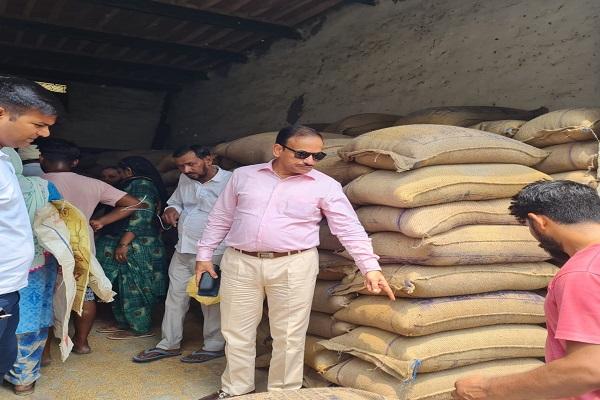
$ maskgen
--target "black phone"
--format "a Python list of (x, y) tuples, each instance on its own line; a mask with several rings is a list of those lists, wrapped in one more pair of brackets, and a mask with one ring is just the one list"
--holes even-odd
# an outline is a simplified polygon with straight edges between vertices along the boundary
[(220, 284), (220, 269), (218, 265), (213, 265), (214, 271), (218, 276), (215, 280), (208, 272), (204, 272), (201, 277), (198, 287), (198, 296), (214, 297), (218, 296), (219, 292)]

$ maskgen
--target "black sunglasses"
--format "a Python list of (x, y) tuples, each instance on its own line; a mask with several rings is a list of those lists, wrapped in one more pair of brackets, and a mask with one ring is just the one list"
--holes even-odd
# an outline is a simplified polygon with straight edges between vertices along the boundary
[(326, 157), (326, 153), (322, 152), (313, 153), (301, 150), (295, 150), (285, 145), (281, 144), (280, 144), (283, 148), (291, 151), (295, 153), (294, 154), (295, 158), (302, 159), (306, 159), (311, 156), (312, 156), (314, 160), (318, 161), (322, 160)]

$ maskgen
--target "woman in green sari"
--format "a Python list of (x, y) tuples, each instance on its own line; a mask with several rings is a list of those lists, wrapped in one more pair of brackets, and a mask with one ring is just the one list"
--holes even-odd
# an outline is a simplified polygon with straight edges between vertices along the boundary
[[(129, 218), (102, 228), (102, 235), (96, 240), (97, 256), (117, 295), (111, 306), (117, 325), (103, 328), (102, 332), (111, 334), (107, 338), (116, 340), (152, 336), (151, 327), (153, 306), (166, 294), (166, 267), (167, 263), (164, 244), (160, 235), (159, 215), (167, 199), (166, 190), (158, 172), (150, 162), (142, 157), (133, 156), (125, 158), (118, 163), (124, 177), (118, 188), (141, 200), (135, 211)], [(93, 227), (96, 221), (90, 221)]]

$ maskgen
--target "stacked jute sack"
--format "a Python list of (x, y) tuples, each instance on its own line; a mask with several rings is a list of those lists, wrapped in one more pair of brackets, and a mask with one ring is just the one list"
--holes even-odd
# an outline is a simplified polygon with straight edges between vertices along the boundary
[[(273, 159), (273, 146), (278, 132), (265, 132), (244, 137), (228, 142), (217, 145), (214, 150), (217, 157), (217, 163), (227, 169), (241, 166), (261, 163), (265, 163)], [(355, 163), (342, 160), (337, 154), (340, 149), (352, 140), (348, 136), (332, 133), (322, 133), (325, 140), (325, 145), (323, 150), (328, 156), (316, 165), (315, 169), (320, 171), (332, 177), (343, 185), (362, 175), (374, 170), (366, 166)]]
[(599, 141), (597, 136), (600, 126), (600, 108), (579, 108), (554, 111), (536, 118), (523, 124), (518, 130), (514, 138), (521, 141), (543, 149), (550, 154), (547, 158), (533, 168), (551, 175), (555, 179), (562, 179), (571, 180), (588, 185), (594, 188), (598, 188), (598, 178), (597, 174)]
[[(358, 326), (347, 333), (316, 344), (317, 349), (326, 349), (350, 358), (328, 367), (323, 374), (326, 379), (338, 385), (372, 391), (389, 397), (414, 400), (449, 399), (455, 380), (461, 376), (473, 373), (501, 374), (530, 369), (542, 363), (536, 359), (543, 356), (546, 330), (538, 325), (544, 322), (543, 298), (533, 291), (545, 288), (557, 270), (525, 226), (519, 226), (508, 210), (510, 198), (528, 183), (552, 178), (529, 167), (545, 159), (547, 152), (500, 135), (467, 128), (439, 125), (408, 125), (382, 129), (358, 137), (339, 152), (343, 159), (372, 167), (377, 170), (353, 181), (345, 187), (346, 194), (355, 205), (361, 206), (357, 212), (362, 223), (370, 234), (375, 252), (381, 257), (383, 272), (398, 299), (392, 303), (385, 297), (367, 295), (362, 277), (355, 271), (331, 288), (332, 295), (361, 294), (334, 314), (333, 319)], [(338, 245), (323, 229), (322, 246), (333, 249)]]

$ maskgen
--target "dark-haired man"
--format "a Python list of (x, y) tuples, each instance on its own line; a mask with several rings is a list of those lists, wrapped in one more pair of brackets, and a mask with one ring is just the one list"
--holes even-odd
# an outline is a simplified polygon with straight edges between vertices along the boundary
[(216, 278), (210, 259), (215, 248), (226, 237), (227, 248), (221, 264), (221, 301), (222, 331), (227, 343), (226, 350), (227, 366), (222, 378), (222, 390), (203, 398), (213, 400), (243, 395), (254, 390), (255, 339), (265, 296), (268, 300), (270, 325), (273, 347), (268, 383), (268, 390), (292, 390), (301, 388), (303, 375), (303, 358), (306, 332), (318, 269), (319, 224), (323, 217), (327, 218), (331, 230), (346, 248), (365, 277), (367, 289), (376, 294), (383, 292), (394, 300), (394, 296), (382, 273), (370, 242), (340, 184), (331, 178), (313, 169), (314, 165), (324, 157), (322, 136), (313, 129), (302, 126), (293, 126), (280, 130), (273, 148), (274, 160), (268, 163), (242, 167), (235, 171), (209, 217), (209, 222), (199, 243), (196, 267), (197, 280), (205, 272)]
[[(80, 157), (80, 149), (74, 144), (62, 139), (45, 139), (39, 141), (38, 145), (40, 152), (40, 163), (45, 173), (42, 177), (54, 184), (65, 199), (77, 207), (85, 216), (91, 224), (89, 232), (90, 240), (90, 250), (95, 254), (92, 226), (96, 231), (104, 226), (125, 218), (132, 214), (139, 203), (138, 199), (102, 181), (74, 173), (73, 169), (77, 167)], [(73, 338), (73, 351), (79, 354), (86, 354), (91, 351), (88, 341), (88, 336), (94, 322), (96, 314), (96, 306), (93, 292), (87, 287), (82, 315), (75, 317), (75, 334)], [(89, 221), (94, 211), (99, 204), (103, 204), (115, 207), (112, 211), (93, 221)], [(119, 245), (129, 245), (124, 242)]]
[[(7, 155), (0, 150), (0, 379), (13, 366), (17, 353), (17, 343), (15, 332), (19, 322), (19, 290), (27, 286), (29, 269), (33, 260), (34, 251), (33, 238), (29, 217), (15, 173)], [(36, 138), (49, 136), (49, 127), (55, 123), (61, 108), (57, 100), (46, 90), (36, 83), (16, 77), (0, 77), (0, 147), (25, 147), (32, 143)]]
[(459, 400), (512, 400), (565, 399), (600, 400), (600, 303), (600, 198), (595, 190), (578, 183), (567, 181), (531, 183), (514, 197), (510, 210), (522, 223), (526, 223), (543, 248), (553, 255), (559, 255), (564, 252), (570, 257), (550, 283), (545, 303), (545, 310), (548, 333), (546, 345), (546, 365), (528, 372), (498, 377), (473, 376), (460, 379), (455, 383), (456, 388), (452, 398)]
[[(213, 165), (213, 157), (208, 147), (192, 145), (177, 149), (173, 155), (177, 167), (182, 172), (176, 190), (168, 201), (162, 217), (165, 223), (178, 227), (178, 242), (169, 267), (169, 275), (170, 281), (165, 306), (165, 312), (162, 324), (162, 340), (153, 348), (145, 350), (132, 359), (136, 362), (147, 362), (169, 357), (180, 355), (184, 320), (189, 307), (190, 298), (186, 291), (187, 283), (194, 275), (197, 243), (206, 225), (209, 214), (232, 173)], [(207, 305), (201, 304), (204, 319), (203, 328), (204, 343), (202, 348), (181, 359), (182, 362), (199, 363), (223, 356), (225, 343), (221, 332), (219, 304)], [(212, 257), (212, 263), (218, 265), (225, 248), (221, 244)]]

